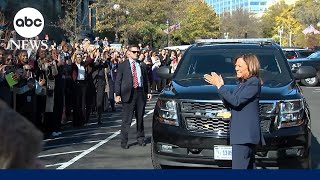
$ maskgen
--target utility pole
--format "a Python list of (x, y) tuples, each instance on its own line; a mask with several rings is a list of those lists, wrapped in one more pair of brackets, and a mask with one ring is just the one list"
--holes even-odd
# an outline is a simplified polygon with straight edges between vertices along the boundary
[(289, 37), (289, 45), (291, 48), (292, 44), (292, 32), (290, 30)]
[(167, 18), (166, 22), (167, 28), (167, 48), (169, 45), (169, 21)]
[(282, 46), (282, 38), (283, 28), (282, 26), (279, 30), (278, 28), (278, 31), (280, 39), (280, 46)]

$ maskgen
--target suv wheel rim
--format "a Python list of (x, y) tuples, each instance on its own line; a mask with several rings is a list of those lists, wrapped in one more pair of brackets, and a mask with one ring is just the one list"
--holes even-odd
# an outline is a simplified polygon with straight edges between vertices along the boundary
[(314, 77), (312, 78), (308, 78), (304, 80), (309, 84), (314, 84), (316, 82), (316, 78)]

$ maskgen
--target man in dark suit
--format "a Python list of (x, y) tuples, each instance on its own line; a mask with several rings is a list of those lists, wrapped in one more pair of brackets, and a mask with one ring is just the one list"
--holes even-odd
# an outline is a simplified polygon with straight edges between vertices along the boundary
[(129, 46), (127, 54), (128, 59), (119, 65), (116, 79), (115, 83), (116, 103), (122, 102), (123, 108), (123, 114), (121, 130), (121, 147), (125, 149), (129, 149), (128, 142), (128, 133), (132, 120), (134, 114), (135, 114), (137, 123), (137, 141), (140, 146), (145, 146), (144, 137), (145, 139), (143, 120), (143, 116), (145, 111), (146, 99), (150, 100), (151, 98), (149, 83), (147, 75), (147, 70), (145, 65), (141, 62), (139, 62), (138, 58), (139, 48), (136, 46)]

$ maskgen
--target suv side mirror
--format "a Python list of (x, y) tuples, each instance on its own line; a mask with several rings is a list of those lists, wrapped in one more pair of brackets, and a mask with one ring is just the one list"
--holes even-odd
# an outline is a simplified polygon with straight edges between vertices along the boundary
[(315, 68), (311, 66), (300, 66), (298, 70), (294, 73), (293, 74), (295, 79), (299, 80), (302, 79), (311, 78), (316, 76), (316, 72), (317, 73)]
[(174, 74), (170, 73), (170, 68), (166, 66), (161, 66), (161, 68), (160, 66), (158, 70), (157, 68), (157, 75), (162, 79), (172, 79), (173, 75)]

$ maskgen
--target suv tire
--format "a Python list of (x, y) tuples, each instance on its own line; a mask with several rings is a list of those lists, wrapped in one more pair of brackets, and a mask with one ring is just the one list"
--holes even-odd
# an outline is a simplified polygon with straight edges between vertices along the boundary
[(314, 78), (309, 78), (301, 80), (301, 83), (306, 86), (313, 87), (317, 85), (319, 81), (320, 80), (316, 77), (312, 77)]

